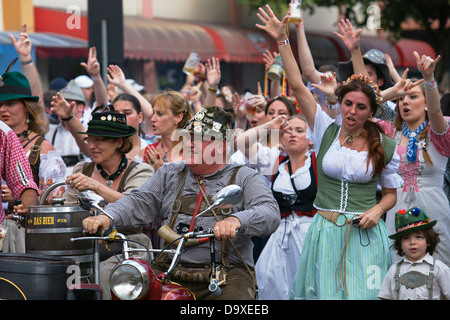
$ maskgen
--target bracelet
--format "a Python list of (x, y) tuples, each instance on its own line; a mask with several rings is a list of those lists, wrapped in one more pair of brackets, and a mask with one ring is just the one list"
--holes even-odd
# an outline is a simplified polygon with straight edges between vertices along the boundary
[(207, 90), (212, 93), (217, 94), (217, 90), (219, 89), (214, 89), (210, 87), (209, 86)]
[(96, 81), (100, 80), (100, 76), (96, 75), (98, 76), (96, 76), (90, 78), (94, 81)]
[(27, 61), (21, 61), (22, 66), (23, 65), (27, 65), (33, 63), (33, 60), (31, 59)]
[(286, 45), (290, 43), (289, 39), (285, 39), (287, 40), (279, 41), (277, 43), (278, 46), (282, 46)]
[(304, 28), (304, 24), (303, 20), (300, 24), (296, 24), (295, 27), (296, 29), (303, 28)]
[(425, 81), (424, 80), (423, 85), (426, 90), (432, 90), (436, 88), (437, 87), (437, 83), (435, 79), (431, 80), (433, 81)]
[(74, 117), (73, 112), (69, 117), (65, 118), (61, 118), (61, 121), (69, 121)]
[(338, 109), (339, 105), (339, 103), (335, 102), (337, 103), (332, 104), (328, 104), (327, 102), (327, 107), (332, 110)]

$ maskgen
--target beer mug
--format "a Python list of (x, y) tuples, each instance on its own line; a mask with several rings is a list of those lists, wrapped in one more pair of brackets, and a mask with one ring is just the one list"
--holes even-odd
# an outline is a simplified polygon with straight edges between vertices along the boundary
[(199, 61), (200, 63), (200, 57), (197, 53), (193, 52), (191, 52), (189, 56), (184, 65), (183, 69), (182, 69), (185, 74), (194, 74), (195, 69), (198, 63)]
[(282, 56), (278, 55), (274, 62), (269, 69), (267, 73), (267, 76), (270, 80), (275, 81), (273, 80), (277, 81), (280, 80), (283, 74), (283, 68), (282, 64), (281, 57)]
[(293, 0), (291, 3), (291, 7), (290, 9), (291, 11), (288, 23), (298, 24), (300, 24), (303, 22), (301, 8), (301, 0)]
[(244, 98), (246, 105), (247, 117), (251, 117), (250, 118), (254, 117), (256, 109), (256, 106), (251, 105), (248, 101), (248, 100), (254, 96), (252, 93), (248, 92), (247, 91), (244, 97)]

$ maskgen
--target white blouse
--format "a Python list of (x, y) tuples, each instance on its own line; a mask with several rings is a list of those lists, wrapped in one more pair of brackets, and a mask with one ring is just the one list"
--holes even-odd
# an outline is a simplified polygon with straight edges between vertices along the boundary
[[(340, 145), (338, 134), (323, 158), (322, 168), (325, 174), (332, 178), (357, 183), (366, 183), (370, 181), (373, 167), (371, 162), (367, 168), (367, 160), (368, 151), (356, 151)], [(326, 130), (335, 120), (331, 118), (323, 111), (318, 104), (314, 126), (314, 132), (308, 125), (307, 132), (307, 138), (313, 141), (316, 155), (319, 151), (323, 136)], [(401, 176), (397, 174), (400, 158), (395, 151), (392, 159), (382, 171), (378, 182), (380, 186), (387, 188), (397, 188), (401, 186), (403, 182)]]

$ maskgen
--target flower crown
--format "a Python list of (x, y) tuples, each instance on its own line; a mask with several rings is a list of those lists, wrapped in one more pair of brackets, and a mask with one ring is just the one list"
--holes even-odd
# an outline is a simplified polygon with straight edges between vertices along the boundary
[(376, 104), (381, 105), (383, 101), (381, 91), (376, 83), (375, 83), (366, 75), (358, 73), (359, 74), (352, 74), (347, 80), (342, 83), (342, 85), (345, 85), (350, 83), (354, 81), (361, 81), (368, 85), (375, 92), (376, 100)]

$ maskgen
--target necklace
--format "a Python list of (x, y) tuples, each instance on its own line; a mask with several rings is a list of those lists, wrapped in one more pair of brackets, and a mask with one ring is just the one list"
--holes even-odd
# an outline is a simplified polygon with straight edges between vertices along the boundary
[(347, 136), (344, 140), (342, 144), (342, 145), (347, 144), (348, 146), (352, 146), (353, 142), (355, 137), (357, 137), (361, 135), (361, 132), (357, 134), (350, 134), (346, 132), (346, 131), (341, 128), (341, 131)]
[(16, 134), (16, 135), (21, 143), (22, 143), (29, 140), (29, 135), (31, 132), (31, 130), (29, 129), (26, 130), (20, 133)]
[(101, 175), (107, 180), (106, 185), (107, 183), (108, 187), (111, 187), (113, 183), (113, 180), (117, 178), (126, 168), (128, 163), (128, 160), (124, 154), (123, 157), (117, 171), (110, 175), (104, 170), (100, 164), (96, 164), (96, 166)]
[(167, 152), (164, 150), (164, 146), (161, 140), (161, 147), (164, 153), (164, 156), (162, 158), (163, 162), (166, 163), (168, 162)]

